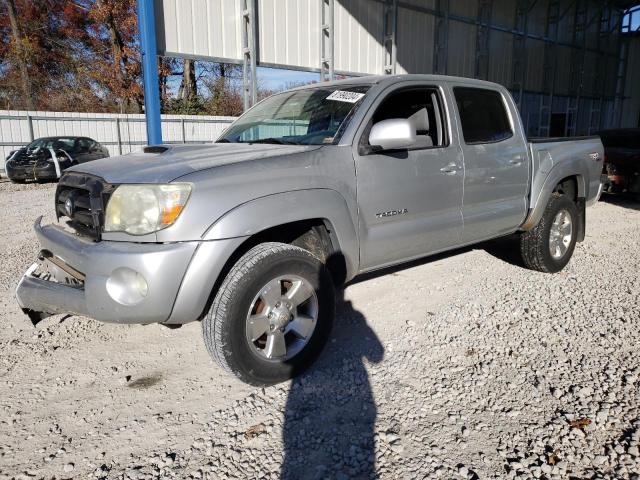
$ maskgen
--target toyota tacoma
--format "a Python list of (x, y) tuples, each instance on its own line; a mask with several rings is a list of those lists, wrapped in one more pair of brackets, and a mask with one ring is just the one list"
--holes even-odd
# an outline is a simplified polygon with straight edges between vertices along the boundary
[(50, 314), (73, 313), (107, 322), (147, 324), (157, 322), (171, 327), (200, 320), (207, 350), (222, 367), (251, 385), (268, 385), (289, 379), (314, 361), (327, 341), (334, 316), (335, 288), (363, 273), (502, 236), (517, 234), (524, 266), (542, 272), (559, 272), (570, 260), (576, 244), (585, 238), (586, 208), (600, 196), (603, 149), (599, 136), (527, 140), (515, 102), (505, 87), (484, 81), (435, 75), (369, 76), (302, 87), (267, 97), (236, 120), (213, 145), (151, 145), (139, 152), (71, 167), (61, 177), (55, 193), (56, 223), (42, 226), (40, 217), (34, 226), (42, 250), (17, 287), (17, 302), (34, 323)]

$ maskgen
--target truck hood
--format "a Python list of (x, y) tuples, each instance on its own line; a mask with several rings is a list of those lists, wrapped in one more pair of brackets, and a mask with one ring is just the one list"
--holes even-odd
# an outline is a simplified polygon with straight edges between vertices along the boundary
[(216, 143), (204, 145), (164, 145), (160, 147), (152, 147), (157, 153), (136, 152), (127, 155), (105, 158), (77, 165), (67, 170), (86, 173), (98, 176), (110, 183), (167, 183), (187, 174), (219, 166), (271, 157), (289, 155), (316, 150), (322, 146), (316, 145), (309, 146), (235, 143)]

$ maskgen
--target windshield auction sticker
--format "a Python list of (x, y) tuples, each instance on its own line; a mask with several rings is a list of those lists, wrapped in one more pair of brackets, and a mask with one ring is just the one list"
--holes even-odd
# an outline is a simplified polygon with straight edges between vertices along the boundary
[(326, 100), (331, 100), (344, 102), (351, 103), (355, 103), (359, 100), (366, 94), (348, 91), (344, 91), (336, 90), (327, 97)]

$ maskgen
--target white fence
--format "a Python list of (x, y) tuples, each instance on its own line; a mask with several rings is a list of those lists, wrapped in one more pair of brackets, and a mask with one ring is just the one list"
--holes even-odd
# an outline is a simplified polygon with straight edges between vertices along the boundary
[[(145, 118), (143, 114), (123, 114), (31, 111), (20, 111), (0, 110), (0, 169), (4, 168), (4, 160), (10, 151), (27, 144), (34, 139), (42, 137), (70, 135), (90, 137), (108, 148), (111, 155), (125, 154), (139, 149), (146, 144), (146, 133)], [(179, 115), (162, 115), (162, 133), (164, 143), (202, 143), (214, 141), (236, 117)]]

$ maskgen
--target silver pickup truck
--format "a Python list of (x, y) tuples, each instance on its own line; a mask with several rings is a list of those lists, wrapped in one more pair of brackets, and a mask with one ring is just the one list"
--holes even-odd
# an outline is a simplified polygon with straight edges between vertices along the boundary
[(35, 229), (42, 251), (18, 284), (17, 301), (34, 323), (51, 314), (68, 312), (116, 323), (160, 323), (170, 327), (201, 320), (206, 347), (220, 365), (244, 381), (258, 386), (287, 380), (310, 364), (327, 342), (334, 314), (335, 289), (359, 274), (493, 238), (517, 233), (524, 265), (540, 272), (557, 272), (565, 266), (585, 234), (585, 208), (600, 196), (603, 147), (598, 137), (527, 140), (513, 99), (503, 86), (473, 79), (425, 75), (367, 77), (301, 87), (271, 96), (247, 111), (212, 145), (148, 146), (141, 152), (71, 167), (61, 178), (55, 194), (57, 224), (43, 225), (37, 219)]

